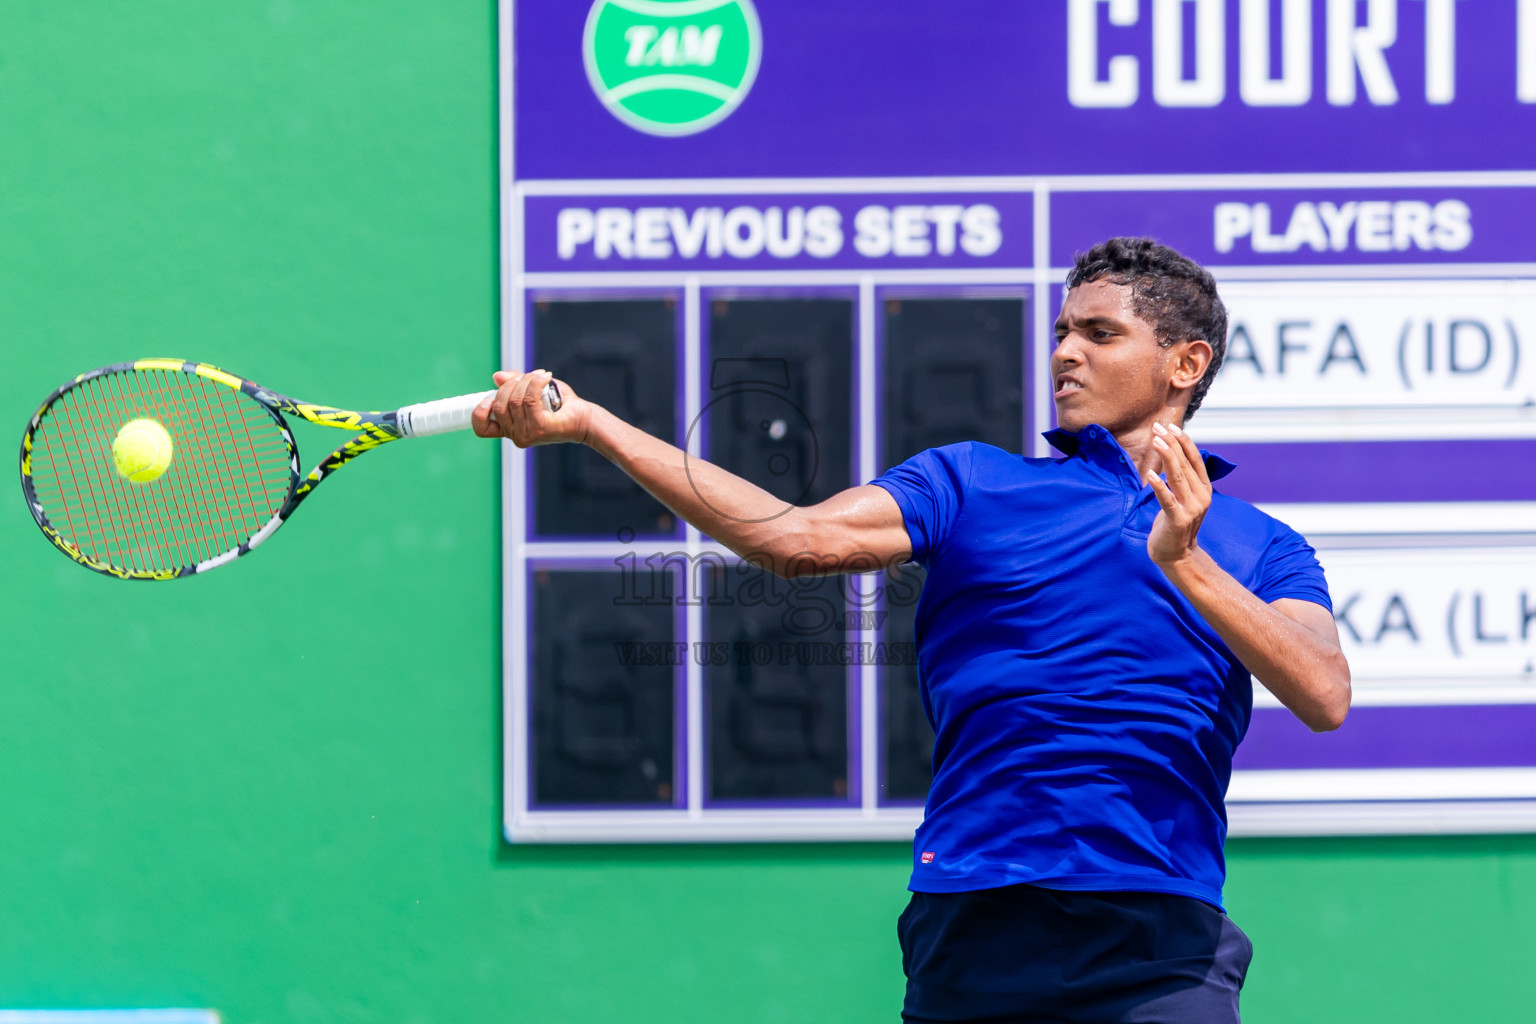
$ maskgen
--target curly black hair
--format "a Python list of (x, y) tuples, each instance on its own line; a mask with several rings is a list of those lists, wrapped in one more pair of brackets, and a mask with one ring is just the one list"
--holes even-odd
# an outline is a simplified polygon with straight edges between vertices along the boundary
[(1211, 346), (1213, 357), (1203, 377), (1192, 390), (1185, 414), (1186, 421), (1195, 414), (1224, 360), (1227, 348), (1227, 314), (1210, 273), (1180, 253), (1149, 238), (1116, 237), (1075, 255), (1075, 264), (1065, 279), (1067, 289), (1102, 279), (1132, 288), (1131, 309), (1152, 326), (1159, 344), (1166, 347), (1180, 340), (1203, 339)]

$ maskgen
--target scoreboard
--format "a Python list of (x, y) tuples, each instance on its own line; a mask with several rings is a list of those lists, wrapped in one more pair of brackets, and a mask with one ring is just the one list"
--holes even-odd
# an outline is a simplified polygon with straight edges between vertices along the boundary
[[(842, 0), (601, 0), (566, 3), (502, 0), (502, 273), (504, 364), (548, 368), (628, 420), (797, 504), (819, 501), (933, 445), (974, 438), (1029, 455), (1049, 456), (1051, 328), (1074, 253), (1114, 235), (1151, 235), (1212, 269), (1231, 315), (1228, 357), (1190, 432), (1239, 466), (1220, 486), (1296, 527), (1319, 549), (1355, 682), (1354, 709), (1341, 731), (1313, 736), (1260, 688), (1228, 796), (1233, 835), (1510, 831), (1536, 828), (1536, 190), (1536, 0)], [(768, 576), (674, 517), (595, 453), (569, 446), (525, 452), (504, 446), (505, 831), (512, 841), (905, 839), (920, 818), (933, 745), (918, 682), (911, 622), (921, 571), (789, 581)]]

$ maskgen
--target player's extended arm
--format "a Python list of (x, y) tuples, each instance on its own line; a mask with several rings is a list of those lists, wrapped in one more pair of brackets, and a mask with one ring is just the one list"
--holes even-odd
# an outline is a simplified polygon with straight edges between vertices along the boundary
[(609, 459), (680, 517), (742, 557), (783, 576), (872, 571), (908, 561), (911, 546), (899, 506), (885, 489), (870, 485), (854, 487), (811, 507), (791, 506), (748, 481), (700, 459), (688, 458), (682, 450), (629, 424), (597, 404), (583, 400), (563, 381), (558, 382), (564, 400), (558, 413), (544, 409), (540, 396), (551, 375), (542, 370), (524, 374), (507, 371), (496, 373), (497, 394), (474, 411), (472, 425), (482, 437), (507, 437), (520, 447), (565, 442), (582, 442)]
[(1146, 475), (1162, 506), (1148, 541), (1148, 553), (1219, 635), (1247, 669), (1309, 728), (1322, 732), (1338, 728), (1348, 712), (1351, 696), (1350, 670), (1341, 649), (1334, 618), (1326, 608), (1305, 600), (1283, 599), (1267, 605), (1223, 569), (1196, 543), (1199, 528), (1211, 499), (1211, 485), (1199, 452), (1191, 439), (1177, 428), (1156, 424), (1153, 445), (1160, 455), (1166, 483), (1152, 471)]

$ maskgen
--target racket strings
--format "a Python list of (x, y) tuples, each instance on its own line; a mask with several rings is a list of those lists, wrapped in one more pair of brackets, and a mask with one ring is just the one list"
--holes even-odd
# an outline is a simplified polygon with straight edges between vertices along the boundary
[[(114, 420), (122, 424), (124, 403), (116, 396), (104, 397), (101, 381), (95, 379), (80, 386), (69, 401), (60, 400), (49, 408), (50, 419), (59, 426), (55, 438), (46, 419), (33, 446), (40, 440), (54, 469), (62, 459), (70, 474), (67, 482), (62, 476), (51, 482), (34, 470), (34, 488), (48, 516), (59, 527), (58, 508), (72, 532), (65, 537), (88, 555), (100, 561), (128, 569), (155, 570), (162, 568), (161, 560), (148, 550), (142, 499), (125, 488), (128, 483), (114, 471), (107, 473), (91, 462), (110, 457), (110, 442), (116, 431), (108, 425)], [(81, 456), (96, 449), (97, 460)], [(137, 550), (143, 557), (130, 557)]]
[[(136, 572), (172, 572), (233, 550), (268, 522), (283, 505), (292, 482), (293, 449), (288, 437), (264, 406), (218, 382), (174, 370), (133, 370), (104, 374), (65, 392), (48, 407), (33, 437), (33, 486), (48, 525), (92, 560)], [(124, 424), (140, 417), (155, 420), (168, 431), (174, 447), (170, 464), (158, 479), (138, 485), (118, 474), (113, 457), (113, 441)]]
[[(60, 502), (76, 533), (68, 539), (83, 551), (100, 561), (129, 568), (159, 568), (151, 564), (129, 565), (129, 553), (137, 547), (143, 549), (147, 532), (133, 511), (138, 503), (124, 485), (128, 483), (113, 471), (110, 475), (94, 471), (80, 459), (69, 458), (72, 450), (88, 450), (93, 438), (106, 429), (104, 419), (115, 416), (122, 403), (101, 401), (99, 381), (92, 381), (82, 386), (91, 393), (85, 402), (56, 403), (52, 410), (60, 424), (62, 445), (49, 447), (50, 462), (55, 466), (61, 458), (69, 469), (73, 495), (79, 500)], [(34, 484), (46, 510), (49, 488), (35, 474)], [(62, 497), (71, 491), (61, 487), (57, 496)], [(114, 428), (108, 437), (116, 436)]]
[[(99, 550), (106, 551), (110, 548), (106, 534), (106, 524), (101, 510), (103, 502), (99, 490), (101, 482), (95, 475), (82, 473), (76, 462), (67, 457), (68, 447), (81, 444), (80, 433), (71, 409), (61, 409), (60, 421), (63, 429), (68, 431), (68, 446), (46, 446), (45, 450), (49, 457), (50, 465), (55, 465), (61, 456), (70, 476), (71, 490), (79, 497), (79, 501), (65, 505), (67, 519), (76, 531), (73, 536), (94, 542)], [(36, 447), (34, 443), (34, 465), (36, 461)]]
[[(205, 557), (212, 557), (236, 546), (229, 537), (245, 538), (257, 531), (279, 509), (288, 489), (292, 457), (287, 441), (265, 410), (227, 388), (200, 377), (159, 371), (175, 388), (155, 391), (160, 410), (173, 422), (197, 422), (198, 428), (185, 433), (194, 446), (193, 457), (184, 465), (189, 477), (184, 511), (190, 534), (205, 550)], [(243, 425), (237, 433), (230, 413), (234, 413)], [(231, 458), (242, 450), (254, 458)], [(263, 475), (260, 466), (276, 471)], [(262, 437), (262, 443), (254, 444), (254, 437)], [(259, 429), (251, 430), (253, 420)]]
[[(125, 495), (131, 499), (140, 516), (136, 524), (136, 537), (141, 551), (159, 553), (152, 544), (145, 524), (153, 521), (150, 512), (151, 507), (155, 508), (159, 515), (165, 515), (162, 499), (157, 488), (152, 490), (133, 486), (130, 482), (122, 479), (119, 474), (114, 481), (116, 493)], [(114, 399), (119, 409), (128, 406), (128, 396), (124, 391), (120, 375), (110, 375), (106, 378), (92, 381), (91, 384), (101, 383), (102, 389), (115, 391)], [(96, 408), (106, 410), (104, 402)], [(158, 564), (151, 568), (164, 568)], [(110, 429), (110, 423), (102, 424)]]
[[(113, 474), (115, 478), (87, 475), (86, 479), (91, 502), (90, 512), (83, 517), (89, 525), (90, 535), (110, 557), (105, 559), (119, 565), (122, 557), (135, 546), (136, 538), (128, 535), (128, 531), (116, 529), (104, 513), (113, 507), (130, 503), (133, 498), (122, 485), (128, 482)], [(83, 443), (100, 427), (90, 420), (100, 403), (70, 409), (69, 425), (72, 442)], [(134, 521), (128, 520), (122, 525), (131, 526)]]
[[(198, 478), (196, 474), (206, 462), (206, 453), (201, 452), (201, 433), (194, 431), (186, 434), (173, 432), (173, 450), (178, 436), (182, 436), (190, 448), (185, 459), (174, 458), (167, 472), (176, 474), (170, 481), (181, 484), (181, 492), (185, 500), (179, 505), (173, 503), (168, 510), (167, 521), (178, 523), (185, 539), (185, 550), (196, 553), (199, 561), (218, 553), (214, 546), (216, 535), (214, 527), (215, 517), (211, 515), (202, 498), (206, 491), (207, 480)], [(150, 390), (143, 396), (154, 418), (164, 423), (173, 423), (186, 418), (180, 403), (170, 401), (175, 392)], [(173, 404), (182, 416), (173, 415)], [(205, 458), (196, 458), (201, 453)]]
[[(207, 431), (189, 431), (187, 437), (194, 447), (191, 457), (181, 467), (190, 474), (182, 519), (189, 538), (205, 557), (211, 557), (228, 548), (218, 546), (221, 526), (245, 525), (247, 534), (255, 532), (265, 517), (243, 503), (240, 489), (231, 487), (229, 474), (211, 446), (218, 440)], [(197, 415), (184, 388), (154, 392), (156, 410), (170, 421), (185, 420)], [(226, 389), (203, 382), (205, 396), (221, 395)], [(181, 376), (186, 381), (199, 381), (203, 379)]]
[[(87, 385), (93, 408), (106, 422), (98, 428), (111, 437), (124, 417), (148, 414), (167, 426), (180, 450), (161, 480), (140, 487), (123, 480), (113, 472), (103, 475), (112, 496), (125, 500), (119, 507), (140, 516), (137, 533), (125, 530), (105, 539), (116, 542), (118, 552), (138, 541), (141, 560), (126, 567), (164, 570), (215, 555), (231, 546), (229, 535), (251, 531), (229, 529), (229, 511), (237, 509), (245, 514), (234, 525), (259, 526), (229, 482), (229, 474), (219, 471), (219, 459), (207, 431), (184, 429), (197, 411), (193, 399), (210, 396), (223, 388), (184, 375), (170, 374), (165, 379), (173, 388), (134, 389), (125, 382), (132, 379), (123, 374), (117, 394), (102, 395), (109, 389), (95, 380)], [(158, 498), (152, 511), (147, 507), (150, 494)], [(180, 546), (164, 543), (179, 538)], [(187, 394), (194, 389), (204, 395)]]

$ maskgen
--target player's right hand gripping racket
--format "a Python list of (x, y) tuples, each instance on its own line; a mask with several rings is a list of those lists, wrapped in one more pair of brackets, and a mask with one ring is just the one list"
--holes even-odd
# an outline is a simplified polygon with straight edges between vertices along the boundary
[[(383, 412), (360, 412), (301, 402), (206, 364), (169, 359), (145, 359), (86, 372), (53, 392), (29, 421), (20, 452), (22, 489), (36, 523), (58, 549), (80, 565), (119, 579), (166, 580), (190, 576), (229, 563), (266, 541), (323, 479), (356, 456), (393, 440), (468, 429), (473, 409), (491, 392), (459, 396)], [(359, 432), (301, 478), (298, 450), (284, 414), (320, 425)], [(547, 409), (559, 409), (560, 391), (552, 381), (541, 395)]]

